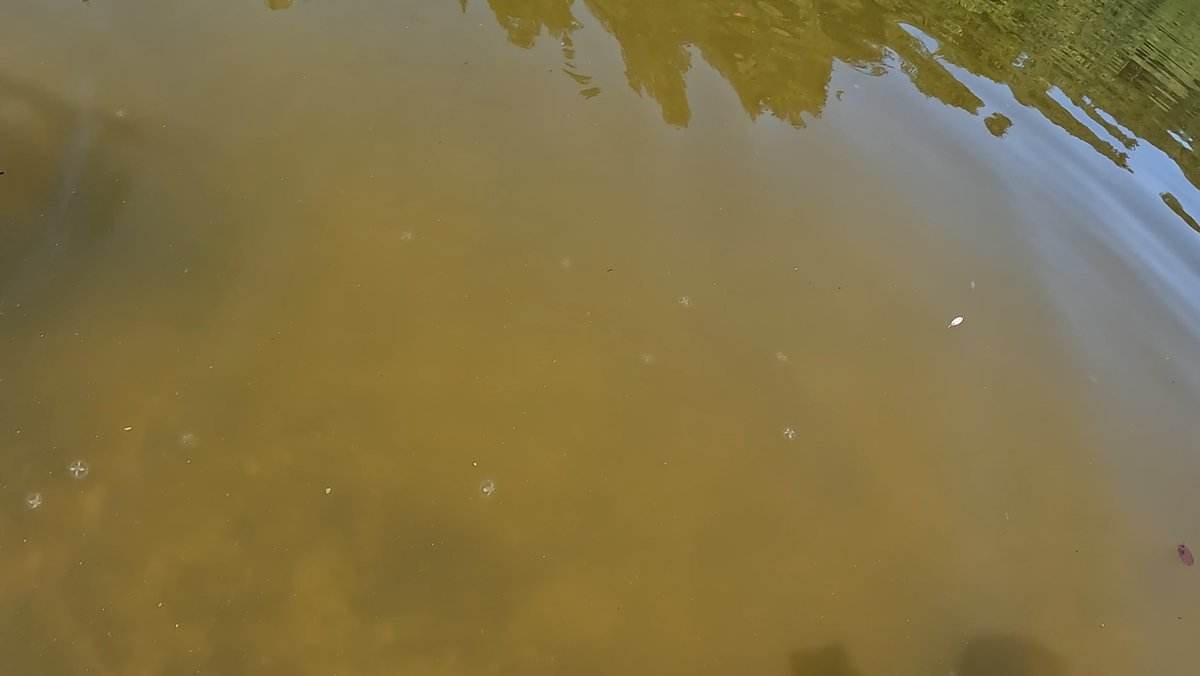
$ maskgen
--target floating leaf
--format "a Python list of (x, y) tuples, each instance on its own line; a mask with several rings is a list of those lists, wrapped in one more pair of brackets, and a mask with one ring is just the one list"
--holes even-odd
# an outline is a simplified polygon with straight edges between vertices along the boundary
[(1180, 559), (1186, 566), (1193, 566), (1195, 562), (1194, 556), (1188, 547), (1184, 544), (1179, 544), (1177, 548), (1177, 552)]

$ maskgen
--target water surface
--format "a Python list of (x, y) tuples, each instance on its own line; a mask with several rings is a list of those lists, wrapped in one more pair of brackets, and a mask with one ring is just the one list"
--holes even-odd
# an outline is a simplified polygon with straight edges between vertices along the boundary
[(1191, 674), (1199, 657), (1200, 579), (1176, 557), (1178, 543), (1200, 544), (1195, 412), (1200, 401), (1200, 157), (1200, 12), (1185, 0), (1052, 2), (559, 0), (42, 3), (6, 2), (0, 47), (0, 593), (0, 674), (716, 674), (1025, 676)]

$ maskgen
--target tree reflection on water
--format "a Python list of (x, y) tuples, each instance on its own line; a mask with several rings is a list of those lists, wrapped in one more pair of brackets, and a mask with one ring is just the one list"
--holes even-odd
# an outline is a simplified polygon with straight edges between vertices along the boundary
[[(797, 127), (822, 114), (830, 100), (829, 84), (836, 62), (876, 76), (900, 68), (924, 94), (973, 114), (980, 114), (981, 101), (958, 74), (960, 69), (1008, 86), (1019, 103), (1036, 108), (1052, 122), (1121, 166), (1126, 166), (1129, 151), (1142, 139), (1164, 150), (1182, 169), (1194, 185), (1200, 185), (1200, 160), (1186, 145), (1200, 134), (1195, 113), (1200, 105), (1200, 7), (1183, 0), (1170, 0), (1149, 4), (1115, 0), (1092, 0), (1080, 3), (962, 3), (945, 0), (897, 2), (893, 0), (761, 0), (750, 4), (729, 0), (690, 1), (584, 0), (581, 7), (619, 42), (630, 88), (657, 101), (666, 123), (685, 127), (691, 120), (685, 76), (699, 57), (726, 80), (749, 117), (771, 116)], [(530, 48), (543, 33), (563, 44), (569, 71), (574, 54), (572, 35), (587, 19), (573, 0), (488, 0), (488, 5), (514, 45)], [(1102, 139), (1056, 100), (1060, 93), (1118, 141)], [(993, 116), (986, 125), (992, 133), (1003, 137), (1009, 125)], [(596, 96), (599, 88), (585, 81), (587, 96)]]

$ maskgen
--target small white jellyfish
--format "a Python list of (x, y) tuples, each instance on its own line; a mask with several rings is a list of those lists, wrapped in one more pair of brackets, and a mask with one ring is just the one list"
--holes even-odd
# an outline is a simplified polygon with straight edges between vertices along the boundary
[(787, 426), (782, 433), (784, 438), (790, 441), (795, 439), (797, 432), (792, 428)]
[(414, 233), (410, 231), (403, 231), (400, 235), (400, 239), (403, 241), (410, 241), (414, 239)]
[(84, 477), (88, 474), (90, 468), (87, 462), (81, 459), (75, 459), (68, 467), (68, 471), (74, 479), (80, 479)]
[(493, 495), (496, 489), (495, 482), (491, 479), (485, 479), (480, 486), (480, 490), (485, 497), (489, 497)]
[(640, 357), (642, 363), (646, 365), (651, 365), (654, 363), (655, 359), (654, 355), (651, 353), (643, 353)]
[(43, 499), (41, 492), (32, 492), (26, 496), (25, 501), (27, 508), (33, 510), (38, 508), (42, 505)]
[(685, 307), (691, 307), (691, 300), (689, 296), (682, 296), (678, 301), (680, 306)]
[(573, 265), (573, 260), (569, 257), (565, 257), (560, 260), (560, 264), (562, 268), (567, 269), (571, 268)]
[(193, 449), (197, 447), (199, 443), (199, 441), (195, 434), (190, 432), (185, 432), (180, 435), (179, 440), (180, 446), (186, 449)]
[(776, 360), (781, 363), (784, 363), (788, 362), (789, 358), (787, 354), (781, 351), (776, 351), (775, 356)]

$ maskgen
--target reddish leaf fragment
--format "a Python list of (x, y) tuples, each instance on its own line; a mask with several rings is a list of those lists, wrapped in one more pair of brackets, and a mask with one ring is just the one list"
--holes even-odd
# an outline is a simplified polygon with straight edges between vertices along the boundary
[(1180, 559), (1186, 566), (1193, 566), (1195, 562), (1195, 558), (1189, 548), (1184, 544), (1179, 544), (1177, 548), (1177, 552)]

